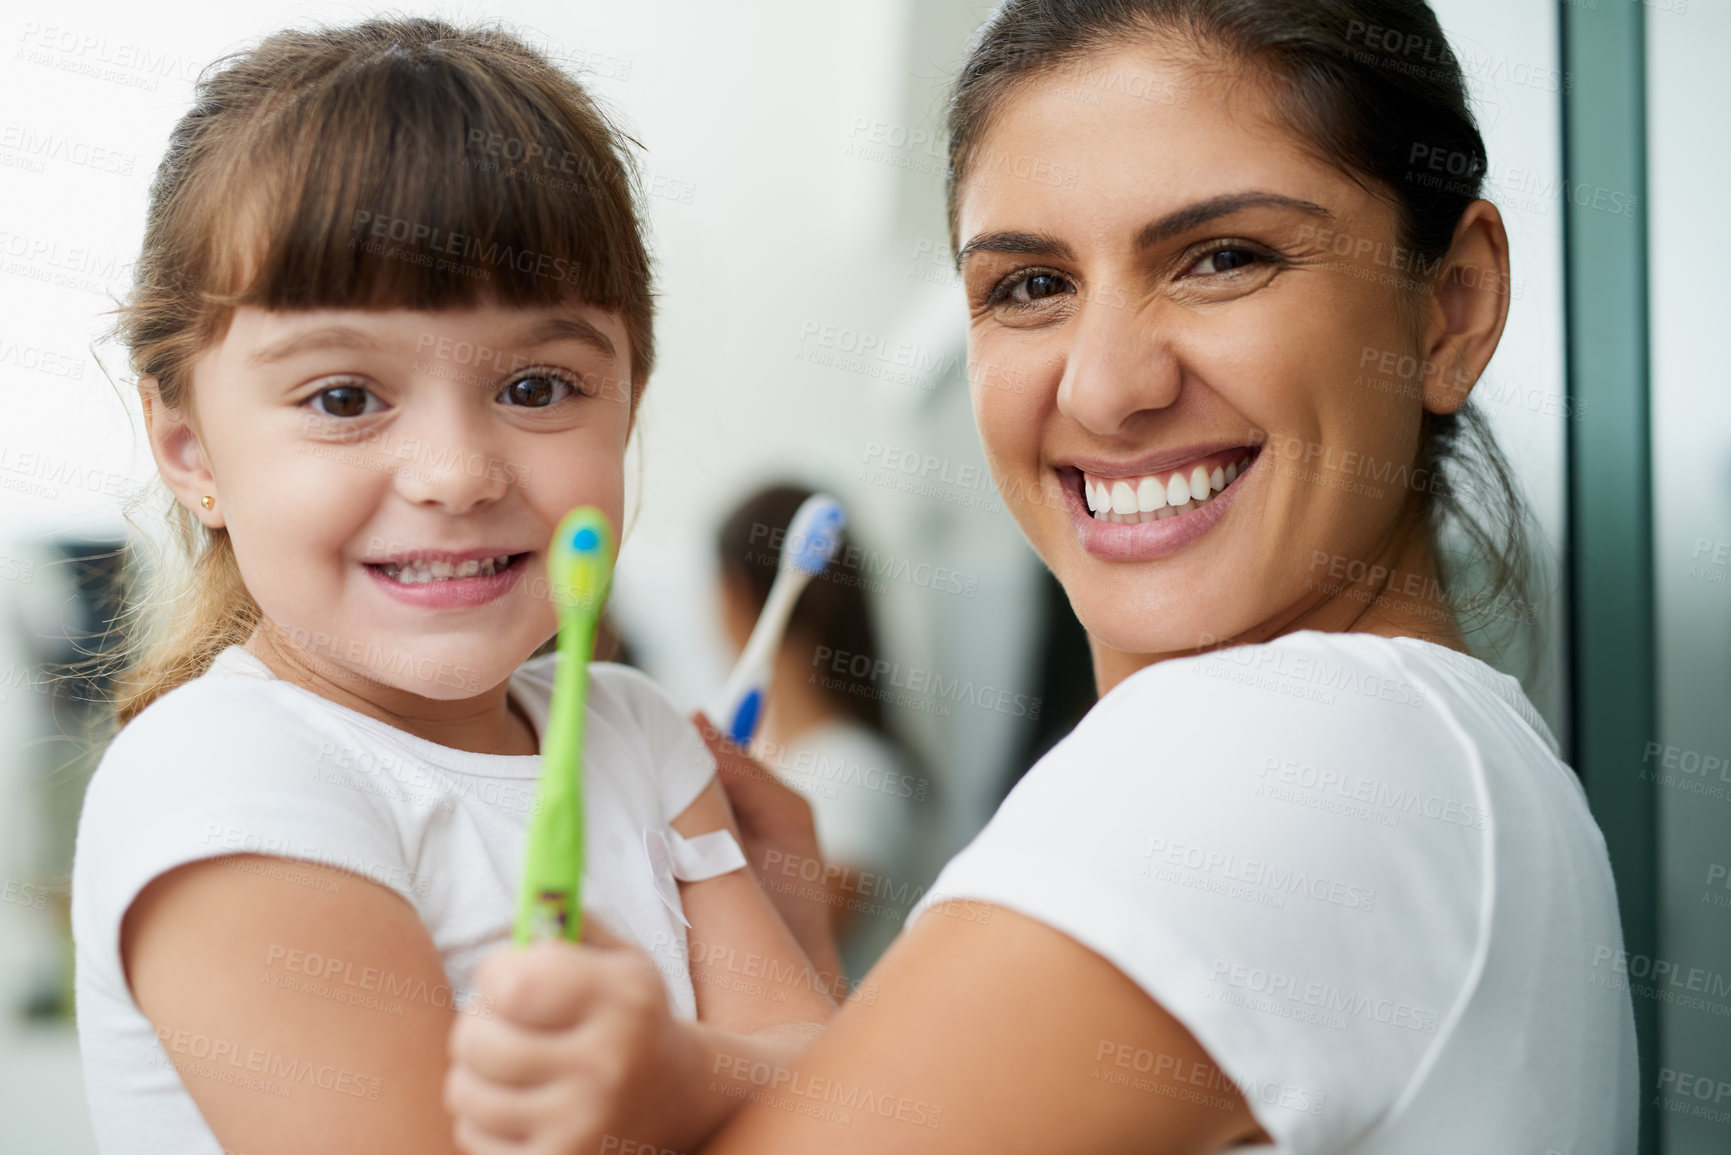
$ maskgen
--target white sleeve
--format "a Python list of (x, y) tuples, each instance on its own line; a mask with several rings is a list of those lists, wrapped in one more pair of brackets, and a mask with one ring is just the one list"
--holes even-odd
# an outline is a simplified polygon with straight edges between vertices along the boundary
[(662, 821), (673, 822), (699, 795), (715, 775), (717, 765), (696, 728), (652, 678), (632, 667), (611, 663), (591, 663), (590, 670), (592, 693), (599, 689), (612, 697), (620, 717), (628, 719), (646, 749), (662, 807)]
[[(245, 679), (215, 679), (191, 683), (161, 698), (121, 730), (108, 748), (85, 794), (76, 837), (74, 876), (74, 929), (79, 955), (110, 981), (122, 976), (118, 932), (126, 909), (152, 879), (178, 866), (207, 858), (243, 853), (310, 860), (358, 873), (405, 896), (411, 903), (428, 893), (428, 881), (409, 870), (399, 836), (366, 782), (344, 767), (351, 759), (331, 741), (321, 741), (298, 715)], [(247, 869), (293, 880), (293, 863), (257, 864)]]
[[(1176, 658), (1142, 671), (1119, 686), (1024, 777), (977, 839), (946, 867), (912, 916), (946, 897), (984, 899), (1041, 920), (1110, 961), (1193, 1034), (1219, 1067), (1214, 1088), (1237, 1087), (1282, 1152), (1344, 1151), (1395, 1105), (1429, 1065), (1478, 980), (1489, 890), (1482, 767), (1457, 723), (1415, 684), (1391, 695), (1389, 686), (1412, 675), (1396, 656), (1366, 653), (1328, 701), (1299, 679), (1248, 676), (1228, 658)], [(1208, 1086), (1208, 1073), (1164, 1071), (1155, 1057), (1105, 1046), (1099, 1076)], [(1339, 652), (1301, 640), (1285, 658), (1339, 662)]]

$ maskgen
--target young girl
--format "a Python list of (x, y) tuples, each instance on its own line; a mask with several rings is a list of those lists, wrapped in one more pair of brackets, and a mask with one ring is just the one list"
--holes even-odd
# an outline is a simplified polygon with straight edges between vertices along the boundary
[[(509, 939), (557, 655), (532, 658), (557, 630), (546, 588), (546, 543), (568, 509), (589, 503), (621, 525), (625, 444), (653, 361), (650, 279), (625, 143), (576, 84), (511, 36), (416, 19), (276, 35), (205, 74), (154, 181), (134, 296), (121, 315), (154, 454), (191, 570), (155, 606), (162, 618), (123, 677), (114, 738), (90, 786), (79, 826), (73, 888), (78, 1023), (96, 1132), (104, 1153), (449, 1152), (456, 1140), (441, 1102), (452, 1023), (493, 1013), (471, 990), (477, 964)], [(594, 665), (587, 713), (588, 927), (614, 947), (639, 1008), (691, 1021), (682, 1061), (783, 1057), (830, 1011), (829, 976), (815, 973), (735, 852), (708, 863), (682, 856), (682, 839), (735, 828), (707, 745), (650, 681), (623, 666)], [(695, 1131), (666, 1130), (657, 1116), (611, 1118), (615, 1141), (695, 1142), (706, 1122), (685, 1112)], [(601, 1028), (578, 1048), (599, 1069), (615, 1061)]]

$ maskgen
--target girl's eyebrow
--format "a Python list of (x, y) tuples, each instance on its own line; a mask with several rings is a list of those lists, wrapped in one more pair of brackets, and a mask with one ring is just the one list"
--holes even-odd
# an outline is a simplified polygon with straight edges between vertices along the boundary
[[(336, 324), (296, 333), (256, 351), (247, 359), (250, 366), (260, 366), (279, 362), (309, 352), (332, 348), (376, 350), (384, 348), (384, 344), (368, 332), (351, 326)], [(514, 347), (535, 347), (564, 340), (579, 341), (611, 359), (616, 358), (616, 350), (611, 340), (593, 324), (579, 317), (555, 316), (537, 321), (519, 330), (506, 343)]]
[(331, 348), (356, 349), (377, 349), (383, 347), (377, 339), (363, 330), (343, 325), (331, 325), (303, 332), (292, 334), (286, 338), (257, 350), (249, 356), (247, 363), (251, 366), (261, 366), (286, 360), (303, 353)]
[(576, 316), (554, 316), (536, 322), (517, 332), (511, 342), (517, 346), (532, 347), (564, 340), (579, 341), (611, 359), (616, 357), (616, 350), (608, 336), (588, 321)]

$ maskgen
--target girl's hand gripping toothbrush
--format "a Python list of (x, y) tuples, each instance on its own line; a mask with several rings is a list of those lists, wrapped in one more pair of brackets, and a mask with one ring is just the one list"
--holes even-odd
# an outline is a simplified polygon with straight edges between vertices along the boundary
[(708, 713), (725, 737), (737, 747), (748, 746), (761, 720), (776, 657), (797, 599), (811, 578), (822, 573), (834, 556), (847, 518), (838, 500), (820, 492), (808, 498), (795, 513), (783, 540), (777, 575), (755, 627), (720, 697)]
[(614, 551), (611, 529), (604, 515), (587, 505), (574, 510), (562, 520), (552, 539), (548, 560), (549, 593), (559, 610), (558, 660), (542, 759), (537, 812), (531, 819), (522, 888), (513, 939), (518, 946), (545, 939), (579, 940), (582, 925), (581, 876), (584, 864), (584, 797), (582, 764), (588, 676), (598, 618), (608, 592)]

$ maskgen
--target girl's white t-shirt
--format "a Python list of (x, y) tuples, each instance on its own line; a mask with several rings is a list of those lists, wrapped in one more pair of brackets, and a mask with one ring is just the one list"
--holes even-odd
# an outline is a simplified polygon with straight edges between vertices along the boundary
[[(240, 860), (237, 866), (291, 883), (316, 884), (294, 858), (340, 867), (396, 891), (415, 907), (440, 953), (448, 986), (431, 991), (353, 960), (309, 956), (287, 944), (258, 959), (262, 980), (348, 1004), (353, 1014), (385, 1022), (409, 1000), (482, 1012), (469, 984), (482, 958), (510, 940), (541, 758), (462, 752), (416, 737), (275, 677), (257, 658), (238, 646), (220, 653), (207, 673), (153, 702), (113, 739), (91, 781), (79, 820), (72, 883), (76, 1013), (86, 1088), (100, 1149), (107, 1155), (223, 1155), (182, 1079), (240, 1080), (273, 1095), (365, 1094), (365, 1081), (312, 1065), (178, 1033), (161, 1040), (132, 997), (119, 956), (119, 929), (126, 909), (152, 879), (181, 864), (229, 854), (267, 855), (277, 861)], [(592, 663), (584, 740), (587, 855), (583, 907), (654, 955), (677, 1015), (695, 1017), (684, 924), (658, 890), (644, 834), (664, 831), (714, 777), (714, 762), (700, 736), (654, 683), (628, 666)], [(512, 675), (508, 691), (542, 735), (551, 699), (556, 653), (529, 661)]]
[[(1020, 781), (982, 833), (945, 868), (909, 919), (948, 899), (984, 899), (1046, 923), (1111, 962), (1192, 1033), (1219, 1067), (1194, 1067), (1107, 1033), (1076, 1075), (1138, 1094), (1227, 1103), (1235, 1086), (1274, 1143), (1245, 1150), (1366, 1155), (1619, 1155), (1635, 1147), (1638, 1087), (1635, 1034), (1616, 898), (1605, 844), (1577, 780), (1517, 682), (1470, 657), (1418, 639), (1302, 631), (1274, 641), (1158, 663), (1123, 681)], [(961, 902), (950, 914), (980, 918), (986, 910)]]

